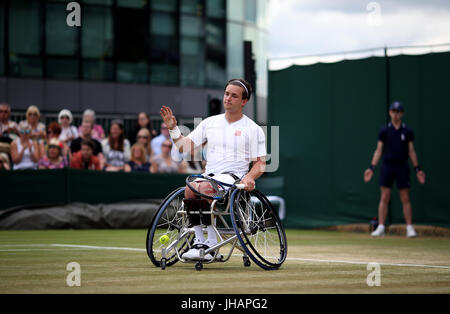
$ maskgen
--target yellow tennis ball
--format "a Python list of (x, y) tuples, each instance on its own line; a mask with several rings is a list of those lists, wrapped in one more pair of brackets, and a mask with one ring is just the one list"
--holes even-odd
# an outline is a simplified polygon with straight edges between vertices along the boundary
[(169, 241), (169, 237), (166, 235), (162, 235), (159, 239), (160, 243), (164, 245), (168, 243)]

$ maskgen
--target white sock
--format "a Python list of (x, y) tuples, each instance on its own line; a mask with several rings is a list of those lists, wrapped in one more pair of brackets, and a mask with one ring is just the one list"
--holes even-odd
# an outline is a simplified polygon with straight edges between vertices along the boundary
[(379, 224), (377, 228), (377, 229), (384, 230), (385, 229), (385, 225), (383, 224)]
[(194, 226), (195, 238), (194, 243), (203, 243), (205, 241), (202, 226), (200, 225), (196, 225)]
[(406, 225), (407, 230), (414, 229), (413, 226), (414, 225)]
[(207, 227), (208, 237), (208, 241), (212, 243), (217, 243), (217, 239), (215, 230), (214, 229), (213, 225), (208, 225)]

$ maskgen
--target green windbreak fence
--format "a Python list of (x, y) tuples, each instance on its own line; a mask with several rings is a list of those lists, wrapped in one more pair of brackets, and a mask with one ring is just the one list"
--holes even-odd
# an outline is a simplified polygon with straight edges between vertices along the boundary
[[(304, 66), (295, 66), (282, 70), (269, 72), (268, 122), (269, 126), (279, 126), (280, 136), (280, 165), (278, 171), (269, 175), (284, 177), (284, 195), (287, 210), (285, 222), (288, 227), (309, 228), (356, 223), (368, 223), (372, 217), (376, 216), (379, 198), (378, 170), (370, 183), (363, 183), (363, 172), (369, 165), (377, 142), (379, 129), (388, 122), (388, 104), (397, 99), (405, 105), (404, 122), (415, 131), (415, 145), (420, 163), (427, 176), (426, 185), (420, 185), (411, 170), (411, 196), (414, 223), (450, 227), (450, 86), (450, 52), (413, 56), (375, 57), (366, 59)], [(401, 203), (398, 196), (398, 190), (394, 187), (388, 223), (404, 223)]]

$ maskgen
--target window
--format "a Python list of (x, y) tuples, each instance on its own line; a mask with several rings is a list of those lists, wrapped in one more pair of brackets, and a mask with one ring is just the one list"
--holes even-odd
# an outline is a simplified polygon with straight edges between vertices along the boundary
[(153, 10), (171, 12), (175, 12), (177, 8), (177, 0), (152, 0), (151, 3), (151, 9)]
[(257, 8), (257, 1), (255, 0), (246, 0), (245, 3), (245, 18), (247, 22), (250, 22), (256, 24)]
[(45, 38), (45, 52), (47, 56), (46, 63), (46, 73), (48, 78), (73, 79), (79, 79), (79, 60), (78, 56), (79, 50), (79, 39), (80, 27), (74, 27), (68, 26), (66, 20), (68, 12), (64, 3), (56, 3), (48, 2), (45, 7), (46, 13)]
[(5, 35), (4, 20), (5, 22), (5, 14), (4, 9), (5, 11), (4, 5), (1, 1), (0, 4), (0, 75), (4, 75), (5, 73), (5, 56), (4, 51), (5, 47), (4, 38), (6, 38)]
[(43, 75), (42, 51), (41, 40), (42, 25), (41, 21), (42, 17), (42, 13), (40, 9), (40, 3), (36, 1), (10, 1), (9, 14), (9, 72), (11, 76), (23, 76), (34, 77)]
[(46, 70), (48, 78), (61, 79), (79, 79), (79, 61), (77, 58), (61, 57), (49, 57), (46, 61)]
[(226, 18), (225, 13), (225, 0), (210, 0), (206, 1), (206, 17), (222, 18), (222, 19)]
[[(90, 4), (97, 5), (104, 5), (111, 6), (113, 4), (113, 0), (83, 0), (83, 4), (86, 5)], [(67, 2), (66, 0), (65, 2)]]
[(117, 6), (119, 7), (123, 7), (140, 9), (145, 8), (147, 4), (147, 1), (145, 0), (117, 0)]
[(203, 22), (201, 18), (192, 16), (181, 16), (180, 25), (180, 30), (181, 36), (180, 45), (181, 63), (180, 67), (181, 75), (181, 85), (188, 86), (203, 86), (205, 79), (205, 46), (203, 37)]
[(243, 65), (244, 67), (243, 50), (243, 26), (239, 24), (231, 23), (227, 23), (227, 34), (228, 38), (227, 47), (227, 73), (229, 78), (238, 77), (244, 77)]
[(4, 40), (0, 44), (0, 76), (5, 74), (22, 77), (40, 77), (62, 79), (112, 81), (131, 83), (145, 83), (199, 87), (221, 87), (228, 76), (241, 77), (243, 70), (243, 52), (242, 48), (244, 25), (256, 19), (258, 1), (254, 0), (85, 0), (77, 1), (81, 6), (81, 27), (71, 27), (66, 24), (68, 0), (22, 0), (6, 1), (0, 0), (0, 37), (7, 30), (8, 44)]
[(206, 78), (207, 86), (212, 87), (221, 87), (226, 79), (226, 54), (225, 49), (226, 45), (225, 30), (225, 21), (215, 20), (209, 20), (206, 24)]
[(245, 10), (244, 9), (244, 5), (247, 0), (246, 1), (238, 0), (227, 0), (227, 7), (226, 5), (227, 15), (228, 19), (230, 20), (242, 22), (244, 21), (244, 14)]
[(82, 47), (81, 53), (83, 60), (83, 79), (94, 80), (104, 80), (109, 81), (114, 80), (114, 74), (113, 55), (114, 51), (113, 30), (113, 21), (112, 8), (108, 7), (92, 6), (85, 6), (83, 12), (82, 29)]
[(152, 83), (175, 84), (178, 82), (178, 68), (179, 60), (177, 34), (177, 25), (176, 16), (169, 13), (153, 12), (151, 16), (151, 24), (150, 28), (151, 32), (151, 58), (150, 81)]
[(107, 58), (113, 56), (113, 26), (112, 9), (103, 7), (94, 7), (86, 6), (83, 11), (82, 44), (82, 58)]
[(119, 61), (117, 65), (117, 81), (122, 82), (146, 83), (148, 79), (148, 66), (147, 62), (143, 61), (139, 62), (135, 62)]
[(117, 68), (117, 80), (123, 82), (129, 82), (144, 83), (148, 82), (148, 55), (149, 45), (148, 41), (149, 37), (148, 30), (148, 13), (146, 9), (123, 8), (117, 8), (115, 20), (116, 25), (115, 42), (114, 46), (115, 57), (118, 61)]
[(180, 1), (180, 12), (183, 14), (189, 14), (198, 16), (202, 16), (203, 14), (203, 9), (202, 0), (182, 0), (184, 1)]
[(46, 53), (50, 55), (76, 56), (78, 48), (78, 39), (79, 27), (71, 27), (66, 24), (67, 13), (65, 4), (53, 3), (47, 3), (46, 8), (46, 28), (45, 26), (46, 34)]

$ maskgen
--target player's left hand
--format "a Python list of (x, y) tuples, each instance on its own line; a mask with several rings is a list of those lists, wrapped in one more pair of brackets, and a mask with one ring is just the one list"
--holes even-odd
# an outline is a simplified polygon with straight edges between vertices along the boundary
[(242, 184), (245, 184), (245, 186), (244, 190), (249, 191), (251, 191), (255, 189), (255, 184), (256, 186), (255, 180), (250, 177), (244, 176), (244, 177), (241, 181)]
[(416, 175), (417, 175), (417, 179), (420, 184), (424, 184), (425, 182), (425, 173), (421, 170), (419, 171), (418, 171)]

